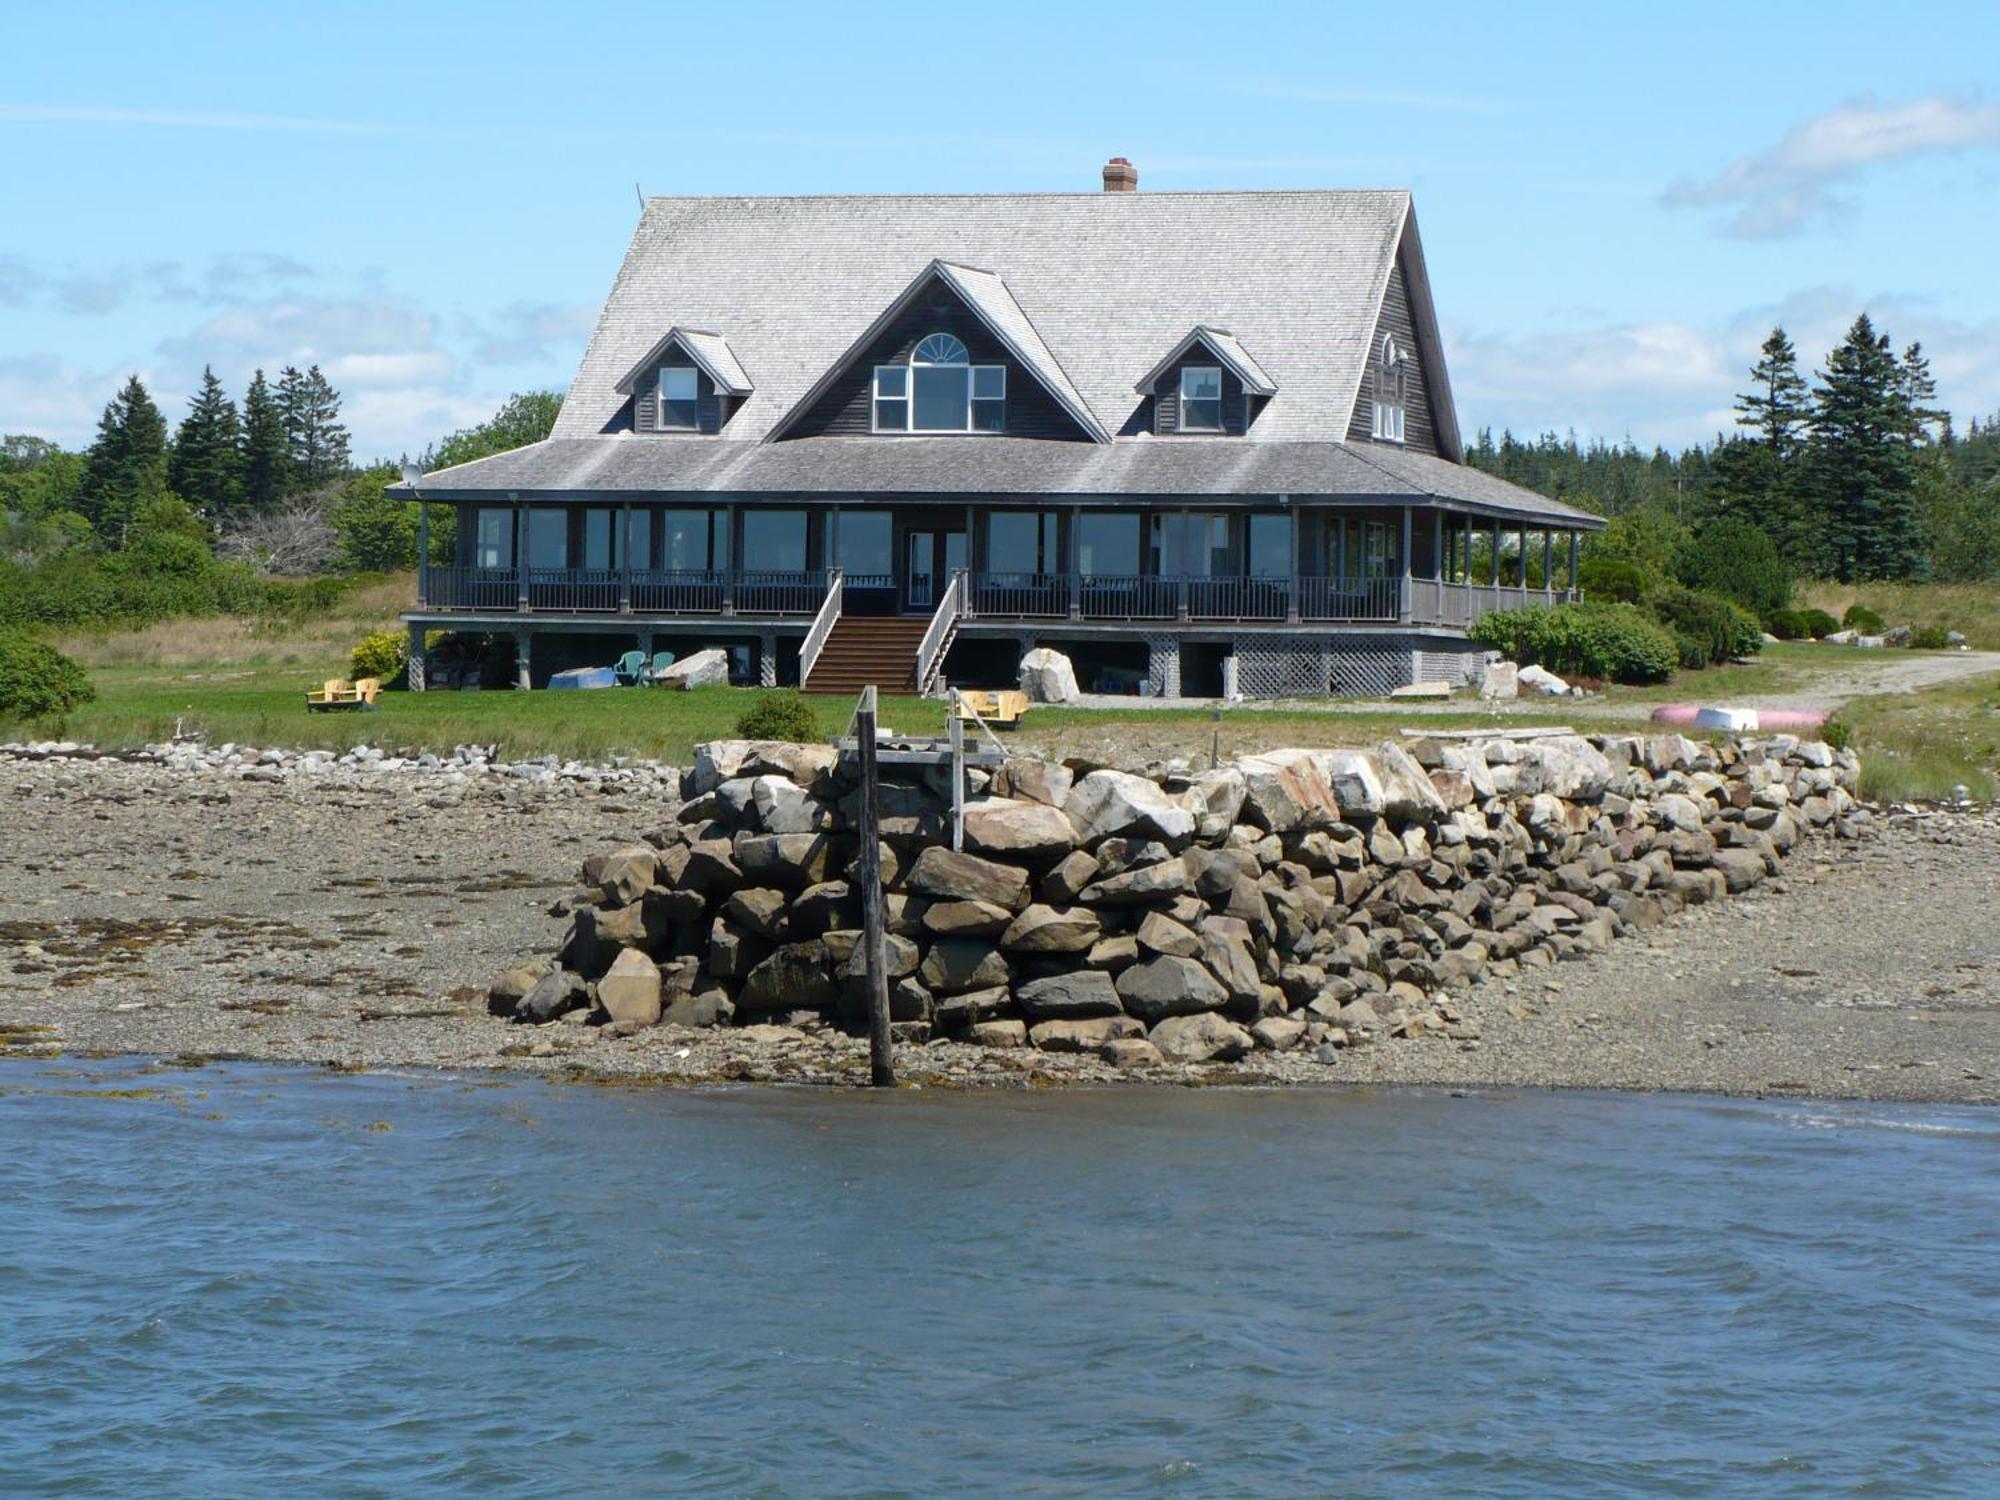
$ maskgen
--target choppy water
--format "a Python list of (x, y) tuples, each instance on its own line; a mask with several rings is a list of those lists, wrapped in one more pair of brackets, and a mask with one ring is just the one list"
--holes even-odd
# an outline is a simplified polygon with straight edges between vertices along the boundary
[(1566, 1095), (1146, 1093), (988, 1096), (598, 1091), (473, 1080), (345, 1077), (242, 1067), (144, 1075), (132, 1064), (0, 1065), (0, 1493), (23, 1494), (876, 1494), (999, 1493), (1992, 1494), (2000, 1487), (2000, 1115), (1962, 1110)]

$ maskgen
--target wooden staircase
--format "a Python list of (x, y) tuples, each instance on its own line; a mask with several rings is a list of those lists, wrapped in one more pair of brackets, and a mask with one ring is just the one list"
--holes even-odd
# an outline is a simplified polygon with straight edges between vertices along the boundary
[(843, 614), (835, 623), (804, 687), (804, 692), (855, 695), (871, 683), (886, 693), (905, 693), (913, 690), (916, 653), (930, 623), (927, 618)]

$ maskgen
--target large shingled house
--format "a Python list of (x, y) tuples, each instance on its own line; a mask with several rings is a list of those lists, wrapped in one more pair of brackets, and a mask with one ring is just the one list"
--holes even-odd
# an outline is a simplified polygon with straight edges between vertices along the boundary
[[(1130, 164), (1113, 159), (1100, 192), (950, 196), (674, 197), (650, 199), (549, 439), (425, 476), (391, 493), (451, 507), (455, 553), (450, 566), (425, 566), (409, 624), (420, 686), (424, 631), (441, 627), (511, 639), (519, 684), (630, 649), (728, 648), (739, 679), (845, 691), (867, 680), (890, 689), (1010, 683), (1022, 652), (1041, 644), (1069, 652), (1084, 683), (1194, 697), (1220, 693), (1227, 656), (1248, 696), (1377, 692), (1422, 678), (1464, 678), (1478, 659), (1465, 631), (1486, 610), (1570, 594), (1578, 538), (1597, 518), (1466, 466), (1415, 215), (1407, 191), (1140, 192)], [(1475, 552), (1504, 559), (1499, 580), (1473, 581)]]

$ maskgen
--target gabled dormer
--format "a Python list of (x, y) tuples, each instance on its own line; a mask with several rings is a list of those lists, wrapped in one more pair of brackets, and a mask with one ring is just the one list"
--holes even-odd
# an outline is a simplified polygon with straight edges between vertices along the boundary
[(1267, 400), (1278, 392), (1276, 384), (1229, 330), (1198, 324), (1135, 385), (1136, 392), (1150, 398), (1150, 423), (1142, 409), (1139, 428), (1161, 435), (1239, 436), (1246, 432)]
[(1462, 463), (1463, 458), (1442, 347), (1413, 213), (1408, 217), (1396, 251), (1386, 268), (1374, 323), (1358, 381), (1346, 440), (1394, 445)]
[(754, 390), (749, 378), (724, 337), (714, 332), (676, 327), (663, 336), (615, 387), (631, 397), (631, 430), (640, 433), (712, 434), (720, 431), (739, 404)]
[(915, 437), (1000, 435), (1109, 443), (1110, 437), (998, 274), (935, 259), (889, 304), (772, 429), (767, 440), (822, 435), (865, 435)]

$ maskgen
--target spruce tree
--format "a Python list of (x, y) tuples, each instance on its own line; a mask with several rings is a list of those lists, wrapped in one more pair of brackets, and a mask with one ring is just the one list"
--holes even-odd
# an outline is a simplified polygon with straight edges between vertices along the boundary
[(190, 401), (190, 411), (178, 429), (168, 463), (168, 480), (173, 491), (214, 525), (233, 519), (242, 506), (242, 430), (237, 410), (211, 369), (205, 366), (200, 390)]
[(299, 490), (313, 490), (346, 473), (348, 466), (348, 433), (339, 420), (339, 397), (315, 364), (302, 374), (289, 365), (281, 373), (278, 396), (289, 452), (292, 488)]
[(104, 542), (121, 546), (135, 513), (143, 506), (167, 495), (167, 423), (135, 373), (102, 413), (97, 436), (87, 453), (78, 502)]
[(1732, 444), (1721, 477), (1731, 511), (1765, 531), (1788, 560), (1810, 569), (1821, 563), (1815, 529), (1808, 525), (1799, 502), (1800, 457), (1810, 416), (1808, 386), (1798, 370), (1796, 350), (1781, 326), (1773, 328), (1750, 372), (1752, 390), (1738, 394), (1735, 408), (1738, 424), (1756, 434), (1749, 445)]
[(1909, 423), (1908, 437), (1911, 444), (1926, 444), (1934, 440), (1933, 426), (1941, 426), (1945, 443), (1949, 442), (1949, 413), (1935, 407), (1937, 392), (1936, 383), (1920, 342), (1912, 342), (1906, 349), (1901, 362), (1901, 396)]
[(1916, 471), (1908, 439), (1912, 424), (1901, 371), (1886, 336), (1878, 336), (1865, 312), (1830, 356), (1814, 393), (1812, 441), (1805, 488), (1813, 512), (1812, 521), (1825, 534), (1827, 562), (1839, 580), (1910, 577), (1922, 571), (1923, 552), (1915, 508)]
[(250, 514), (264, 514), (276, 509), (288, 493), (290, 474), (290, 455), (282, 413), (262, 370), (256, 370), (248, 388), (243, 408), (242, 477), (243, 509)]

